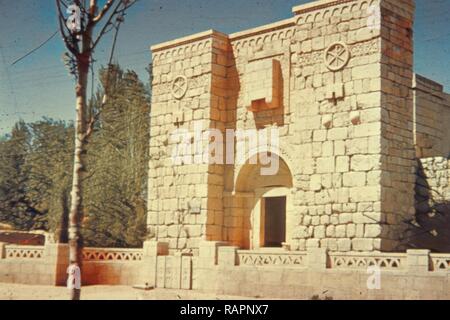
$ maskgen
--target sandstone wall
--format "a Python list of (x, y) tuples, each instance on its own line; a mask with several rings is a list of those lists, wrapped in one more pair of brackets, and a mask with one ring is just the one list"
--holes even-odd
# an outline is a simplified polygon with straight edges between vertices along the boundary
[(416, 155), (418, 159), (416, 176), (416, 213), (414, 222), (409, 229), (411, 244), (417, 247), (430, 249), (441, 252), (450, 250), (449, 240), (450, 214), (450, 128), (450, 104), (449, 95), (443, 92), (443, 86), (419, 75), (415, 75), (414, 82), (414, 114), (415, 118), (414, 127)]
[[(172, 160), (172, 152), (177, 140), (171, 140), (170, 135), (177, 129), (194, 131), (194, 123), (200, 123), (203, 129), (216, 128), (223, 131), (226, 114), (224, 99), (225, 93), (226, 62), (223, 54), (228, 46), (225, 35), (211, 31), (169, 44), (153, 47), (153, 78), (150, 154), (148, 227), (151, 234), (159, 240), (168, 242), (171, 250), (197, 250), (199, 239), (217, 240), (222, 237), (223, 210), (222, 199), (224, 166), (193, 163), (188, 160), (175, 166)], [(174, 94), (175, 79), (180, 87), (179, 92)], [(203, 153), (193, 150), (193, 154), (201, 159)], [(203, 147), (208, 144), (209, 138), (199, 142)]]
[[(419, 212), (426, 213), (430, 212), (430, 210), (434, 205), (443, 204), (446, 202), (450, 202), (450, 160), (443, 157), (435, 157), (431, 158), (423, 158), (419, 160), (416, 185), (417, 195), (417, 199), (420, 201), (417, 208)], [(424, 203), (424, 207), (420, 205)]]
[[(269, 125), (280, 128), (280, 156), (288, 165), (294, 180), (291, 199), (293, 208), (288, 214), (288, 233), (292, 237), (286, 241), (294, 248), (302, 250), (309, 246), (319, 246), (335, 250), (392, 250), (397, 243), (401, 229), (396, 229), (404, 216), (413, 214), (414, 165), (412, 125), (412, 95), (410, 89), (412, 73), (412, 39), (407, 37), (412, 27), (413, 6), (409, 3), (384, 2), (346, 1), (342, 5), (328, 0), (322, 7), (295, 7), (295, 26), (289, 20), (271, 26), (269, 33), (258, 30), (230, 35), (237, 70), (236, 80), (240, 83), (236, 106), (236, 127), (246, 129)], [(278, 109), (249, 113), (246, 103), (253, 90), (246, 88), (246, 71), (254, 61), (274, 58), (281, 63), (283, 103)], [(336, 45), (349, 53), (349, 59), (340, 66), (327, 66), (325, 54)], [(371, 6), (381, 7), (381, 29), (368, 27)], [(234, 168), (235, 175), (240, 168)], [(231, 237), (223, 240), (235, 240)]]
[(415, 105), (414, 103), (415, 120), (414, 125), (416, 153), (417, 158), (444, 157), (449, 158), (450, 154), (450, 122), (450, 96), (443, 92), (443, 86), (433, 81), (419, 75), (415, 75), (413, 87), (414, 91)]
[(427, 248), (437, 252), (446, 252), (450, 250), (450, 161), (447, 157), (434, 157), (430, 158), (423, 158), (418, 160), (416, 183), (415, 189), (416, 193), (416, 213), (408, 228), (408, 237), (405, 243), (407, 246), (417, 248)]
[[(294, 144), (295, 148), (288, 156), (297, 163), (293, 169), (296, 190), (294, 197), (297, 221), (293, 236), (293, 247), (302, 250), (310, 246), (317, 246), (340, 251), (363, 250), (378, 250), (382, 249), (381, 190), (380, 183), (381, 169), (380, 142), (382, 114), (381, 109), (381, 38), (379, 29), (368, 27), (369, 5), (379, 6), (379, 2), (352, 1), (339, 4), (335, 2), (329, 7), (294, 8), (296, 15), (296, 30), (293, 47), (290, 110), (292, 114), (289, 140), (284, 144)], [(350, 58), (343, 57), (347, 62), (337, 66), (327, 66), (325, 55), (327, 51), (333, 52), (333, 46), (337, 46), (337, 50), (348, 50)]]
[[(327, 1), (294, 7), (294, 18), (227, 36), (213, 31), (199, 34), (152, 47), (154, 72), (150, 153), (148, 226), (155, 239), (168, 242), (171, 252), (180, 251), (197, 253), (200, 239), (227, 241), (243, 248), (255, 248), (260, 246), (258, 234), (263, 196), (270, 194), (281, 194), (287, 197), (287, 243), (292, 249), (303, 250), (309, 247), (321, 247), (336, 251), (394, 250), (403, 231), (402, 220), (414, 214), (414, 161), (412, 71), (412, 47), (413, 1), (369, 0)], [(170, 140), (170, 133), (177, 128), (193, 129), (195, 120), (203, 120), (206, 128), (246, 130), (276, 128), (280, 133), (280, 148), (276, 152), (281, 158), (281, 168), (279, 176), (262, 178), (248, 164), (187, 164), (174, 166), (170, 156), (175, 143)], [(179, 81), (186, 86), (178, 95)], [(250, 150), (246, 158), (253, 156)]]
[(412, 89), (413, 73), (413, 35), (414, 1), (410, 0), (402, 0), (398, 1), (387, 0), (382, 1), (381, 11), (382, 23), (381, 36), (382, 40), (381, 47), (382, 52), (381, 61), (381, 156), (381, 211), (380, 222), (383, 227), (381, 236), (384, 240), (383, 250), (395, 250), (402, 238), (406, 226), (404, 221), (412, 217), (415, 212), (414, 194), (415, 170), (416, 163), (414, 149), (413, 120), (413, 93)]

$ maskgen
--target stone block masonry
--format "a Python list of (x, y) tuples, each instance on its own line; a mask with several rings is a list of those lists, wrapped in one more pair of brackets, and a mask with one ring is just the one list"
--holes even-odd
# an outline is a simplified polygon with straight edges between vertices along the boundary
[(445, 157), (433, 157), (429, 158), (422, 158), (418, 160), (417, 172), (415, 189), (416, 211), (412, 225), (410, 225), (409, 236), (413, 244), (418, 248), (426, 248), (441, 252), (445, 252), (450, 251), (450, 244), (447, 240), (450, 232), (450, 159)]
[(413, 93), (412, 89), (413, 73), (413, 33), (414, 5), (413, 1), (381, 1), (381, 8), (381, 80), (381, 109), (382, 115), (380, 132), (381, 148), (381, 210), (385, 245), (381, 249), (388, 250), (394, 250), (406, 227), (404, 222), (414, 214), (414, 185), (415, 177), (414, 173), (415, 161), (413, 123)]
[(450, 158), (450, 126), (447, 124), (450, 123), (450, 95), (443, 91), (443, 86), (431, 80), (416, 74), (413, 82), (414, 102), (414, 126), (416, 154), (416, 158), (424, 158), (439, 157)]
[[(149, 182), (148, 227), (155, 240), (169, 242), (169, 253), (181, 252), (198, 254), (199, 240), (224, 241), (244, 249), (265, 247), (265, 204), (267, 198), (277, 196), (286, 197), (285, 244), (299, 251), (314, 246), (334, 251), (391, 251), (396, 249), (404, 229), (403, 221), (414, 214), (414, 193), (417, 135), (413, 129), (416, 117), (414, 110), (412, 37), (414, 1), (372, 0), (333, 1), (329, 0), (294, 7), (294, 17), (273, 24), (229, 35), (210, 31), (153, 46), (153, 90)], [(195, 121), (203, 121), (205, 128), (247, 130), (275, 128), (280, 132), (279, 150), (275, 151), (282, 161), (279, 175), (264, 178), (249, 164), (173, 164), (170, 151), (177, 145), (169, 140), (171, 131), (181, 128), (191, 130)], [(189, 205), (198, 202), (196, 213)], [(250, 160), (253, 155), (250, 150), (245, 157)]]
[[(86, 283), (126, 284), (144, 282), (164, 288), (180, 288), (235, 295), (309, 299), (325, 291), (334, 299), (423, 299), (448, 298), (450, 255), (431, 252), (449, 252), (448, 248), (422, 241), (418, 244), (410, 241), (407, 227), (420, 213), (432, 217), (437, 205), (450, 203), (449, 163), (450, 143), (450, 98), (441, 85), (413, 73), (413, 35), (415, 6), (413, 0), (321, 0), (293, 7), (293, 17), (264, 26), (227, 35), (213, 30), (152, 46), (153, 66), (150, 154), (148, 181), (148, 229), (151, 240), (138, 250), (98, 249), (86, 250)], [(63, 255), (50, 253), (64, 248), (25, 249), (0, 246), (0, 280), (31, 281), (31, 274), (37, 267), (43, 283), (59, 283)], [(262, 151), (254, 147), (236, 150), (251, 142), (224, 134), (230, 132), (266, 132), (277, 132), (278, 143), (268, 143), (272, 148)], [(220, 137), (237, 151), (230, 155), (227, 150), (215, 149), (213, 154), (228, 159), (225, 163), (205, 161), (200, 151)], [(186, 133), (194, 160), (173, 157), (173, 151), (187, 147), (172, 137), (180, 130)], [(264, 153), (279, 157), (278, 170), (273, 176), (260, 174), (266, 165), (260, 156)], [(48, 265), (17, 262), (7, 257), (15, 251), (26, 260), (49, 253)], [(216, 136), (197, 136), (195, 128), (199, 123), (204, 130), (214, 129)], [(378, 284), (376, 274), (381, 270), (381, 289), (374, 289)], [(375, 280), (368, 285), (368, 272), (374, 272)], [(441, 224), (429, 230), (440, 232)], [(412, 246), (425, 250), (406, 250)], [(243, 153), (245, 162), (236, 158)]]

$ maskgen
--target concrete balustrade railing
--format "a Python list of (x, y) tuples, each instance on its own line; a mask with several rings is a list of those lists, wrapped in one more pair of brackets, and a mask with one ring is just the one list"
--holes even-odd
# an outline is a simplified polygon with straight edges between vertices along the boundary
[(309, 299), (314, 296), (325, 297), (325, 295), (337, 299), (450, 299), (450, 254), (431, 254), (429, 250), (411, 250), (401, 253), (377, 252), (330, 252), (325, 249), (312, 247), (302, 252), (285, 249), (240, 250), (236, 247), (223, 245), (219, 242), (203, 242), (200, 247), (199, 264), (194, 272), (198, 275), (193, 286), (203, 291), (221, 294), (268, 297)]
[[(288, 297), (303, 297), (317, 289), (332, 292), (342, 298), (357, 298), (355, 291), (366, 297), (383, 298), (389, 297), (404, 298), (433, 298), (448, 297), (450, 285), (450, 254), (433, 254), (428, 250), (409, 250), (405, 253), (355, 252), (330, 252), (322, 248), (309, 248), (305, 251), (291, 251), (287, 248), (273, 249), (244, 250), (219, 242), (205, 241), (201, 243), (199, 253), (196, 257), (190, 253), (179, 253), (169, 255), (168, 244), (154, 241), (146, 241), (142, 249), (100, 248), (85, 248), (82, 275), (84, 285), (98, 284), (121, 285), (145, 284), (157, 287), (176, 289), (196, 289), (208, 292), (248, 296), (260, 291), (262, 296)], [(69, 253), (68, 246), (64, 244), (47, 244), (42, 247), (19, 246), (0, 243), (0, 282), (53, 285), (65, 285)], [(379, 270), (382, 281), (382, 291), (371, 291), (366, 288), (368, 273)]]
[[(407, 270), (420, 272), (429, 271), (450, 271), (450, 254), (431, 254), (429, 250), (409, 250), (405, 253), (363, 252), (330, 252), (322, 248), (310, 248), (306, 251), (292, 251), (281, 249), (273, 249), (241, 250), (236, 247), (230, 246), (222, 246), (216, 242), (210, 242), (209, 247), (215, 247), (210, 244), (218, 245), (217, 250), (205, 249), (201, 250), (202, 253), (208, 252), (210, 258), (209, 264), (214, 263), (218, 265), (239, 266), (272, 267), (278, 266), (293, 267), (305, 267), (315, 269), (347, 269), (352, 270), (357, 269), (364, 270), (371, 266), (376, 266), (386, 270)], [(199, 255), (201, 259), (205, 259), (206, 256)]]
[(6, 259), (39, 259), (44, 258), (44, 254), (45, 248), (44, 246), (33, 246), (11, 245), (4, 245), (4, 255)]
[(123, 262), (130, 261), (128, 262), (137, 261), (141, 261), (143, 258), (143, 249), (133, 249), (111, 248), (83, 248), (83, 260), (86, 261), (125, 261)]
[[(168, 244), (149, 241), (144, 243), (143, 248), (132, 249), (122, 248), (83, 248), (82, 280), (84, 285), (104, 284), (115, 285), (156, 284), (156, 271), (158, 259), (165, 262), (168, 251)], [(69, 264), (69, 249), (67, 244), (53, 244), (49, 243), (44, 246), (25, 246), (0, 243), (0, 282), (49, 285), (65, 285), (67, 277), (66, 271)], [(187, 264), (186, 257), (182, 263)], [(167, 257), (168, 262), (172, 259)]]
[(433, 266), (433, 271), (439, 272), (449, 272), (450, 270), (450, 254), (430, 254), (431, 264), (432, 268)]

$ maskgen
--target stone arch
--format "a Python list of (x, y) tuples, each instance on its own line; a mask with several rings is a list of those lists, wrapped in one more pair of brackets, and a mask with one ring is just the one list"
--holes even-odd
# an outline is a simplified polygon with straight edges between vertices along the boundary
[(269, 152), (278, 156), (278, 158), (284, 162), (291, 173), (293, 177), (295, 174), (294, 168), (295, 168), (294, 162), (284, 146), (280, 144), (279, 146), (266, 148), (259, 146), (261, 147), (254, 148), (247, 151), (244, 157), (245, 161), (241, 164), (237, 163), (234, 178), (235, 176), (234, 186), (235, 186), (234, 190), (236, 190), (237, 180), (236, 180), (239, 176), (242, 169), (249, 161), (251, 159), (258, 156), (261, 152)]
[[(278, 173), (274, 176), (264, 176), (260, 175), (262, 164), (250, 164), (251, 160), (255, 159), (260, 153), (255, 154), (251, 154), (246, 163), (239, 168), (236, 178), (234, 189), (237, 192), (252, 192), (252, 190), (259, 187), (274, 186), (281, 186), (291, 188), (293, 187), (293, 177), (292, 172), (289, 167), (286, 161), (282, 158), (277, 155), (279, 160), (279, 168)], [(248, 179), (249, 176), (255, 179)]]
[[(287, 161), (277, 155), (279, 162), (279, 168), (277, 174), (273, 176), (265, 176), (261, 175), (262, 164), (252, 162), (260, 153), (254, 152), (250, 152), (245, 163), (237, 168), (235, 181), (233, 191), (228, 202), (229, 208), (226, 208), (226, 220), (230, 221), (226, 227), (228, 234), (226, 240), (239, 247), (245, 249), (256, 249), (263, 246), (261, 239), (263, 204), (266, 197), (286, 197), (286, 210), (284, 213), (286, 217), (286, 223), (289, 219), (287, 217), (292, 214), (293, 200), (291, 195), (294, 181), (292, 172)], [(290, 238), (290, 228), (286, 225), (286, 241)]]

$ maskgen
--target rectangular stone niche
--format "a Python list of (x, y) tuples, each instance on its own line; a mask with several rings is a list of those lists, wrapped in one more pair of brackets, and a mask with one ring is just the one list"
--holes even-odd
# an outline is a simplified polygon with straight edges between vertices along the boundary
[(279, 61), (274, 59), (263, 59), (265, 60), (260, 60), (249, 62), (247, 66), (244, 78), (245, 84), (245, 101), (248, 111), (257, 112), (266, 110), (275, 109), (281, 107), (282, 79), (281, 65)]

